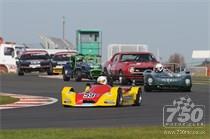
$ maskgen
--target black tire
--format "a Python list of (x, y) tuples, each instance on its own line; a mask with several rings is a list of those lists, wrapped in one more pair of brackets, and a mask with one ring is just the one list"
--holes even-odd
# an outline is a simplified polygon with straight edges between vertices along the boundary
[(144, 85), (144, 91), (147, 92), (151, 92), (153, 90), (150, 88), (148, 87), (150, 86)]
[(66, 76), (65, 71), (64, 73), (64, 69), (62, 70), (63, 80), (66, 81), (70, 81), (70, 77)]
[(48, 71), (47, 72), (48, 75), (53, 75), (53, 67), (51, 63), (50, 66), (50, 67)]
[(111, 86), (113, 86), (113, 81), (112, 77), (108, 76), (107, 75), (108, 84)]
[(186, 92), (191, 92), (191, 87), (187, 87), (189, 88), (184, 88), (183, 91)]
[(128, 83), (122, 72), (123, 71), (119, 71), (119, 77), (118, 78), (120, 86), (121, 85), (126, 85)]
[(118, 89), (117, 99), (116, 103), (116, 107), (118, 107), (122, 106), (123, 100), (122, 90), (120, 89)]
[(24, 72), (22, 70), (18, 69), (18, 74), (19, 76), (23, 76), (24, 74)]
[(108, 72), (106, 68), (104, 68), (103, 74), (108, 77), (109, 76)]
[(78, 69), (75, 73), (75, 80), (77, 81), (81, 81), (82, 79), (82, 72), (79, 70)]
[(140, 106), (142, 102), (142, 93), (140, 89), (139, 89), (137, 94), (136, 95), (135, 105), (134, 103), (135, 106)]
[(71, 107), (67, 105), (63, 105), (64, 109), (65, 108)]
[(66, 81), (70, 81), (70, 77), (69, 77), (64, 74), (63, 75), (63, 80)]

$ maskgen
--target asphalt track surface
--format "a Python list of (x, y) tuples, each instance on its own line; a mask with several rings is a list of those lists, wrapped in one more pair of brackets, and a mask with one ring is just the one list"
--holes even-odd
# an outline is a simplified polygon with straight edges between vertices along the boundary
[(174, 99), (178, 99), (180, 97), (189, 96), (193, 101), (197, 105), (205, 105), (205, 122), (209, 124), (209, 106), (210, 96), (209, 85), (193, 85), (192, 92), (159, 92), (143, 93), (143, 99), (142, 106), (138, 107), (137, 106), (119, 107), (120, 108), (112, 107), (81, 108), (66, 108), (62, 107), (60, 99), (60, 94), (62, 87), (72, 85), (76, 89), (74, 90), (82, 91), (85, 86), (86, 82), (80, 82), (80, 83), (72, 81), (68, 82), (58, 79), (41, 78), (36, 75), (26, 75), (22, 77), (18, 77), (17, 75), (1, 75), (0, 78), (1, 89), (0, 92), (12, 93), (29, 95), (40, 96), (44, 96), (56, 98), (59, 100), (58, 102), (50, 105), (45, 106), (24, 108), (17, 109), (1, 110), (0, 113), (0, 125), (2, 129), (32, 128), (53, 128), (68, 127), (72, 128), (79, 127), (116, 127), (133, 126), (154, 125), (158, 125), (162, 126), (163, 108), (164, 105), (171, 105)]

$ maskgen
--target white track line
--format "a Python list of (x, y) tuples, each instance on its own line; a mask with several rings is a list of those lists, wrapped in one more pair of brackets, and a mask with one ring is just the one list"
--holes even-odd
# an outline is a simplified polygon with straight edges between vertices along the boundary
[(62, 75), (39, 75), (39, 77), (46, 78), (58, 79), (62, 79), (63, 78)]
[(5, 93), (0, 93), (0, 95), (6, 96), (10, 96), (15, 98), (19, 98), (20, 100), (14, 103), (10, 104), (8, 104), (0, 105), (0, 110), (7, 109), (20, 108), (27, 107), (40, 106), (49, 105), (57, 102), (58, 100), (56, 98), (46, 97), (38, 96), (22, 95), (17, 94)]

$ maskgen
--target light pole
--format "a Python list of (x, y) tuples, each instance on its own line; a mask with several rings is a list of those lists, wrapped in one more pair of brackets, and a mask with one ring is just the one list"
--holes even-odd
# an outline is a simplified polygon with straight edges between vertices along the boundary
[(62, 27), (63, 37), (63, 41), (65, 38), (65, 16), (63, 16), (62, 19)]

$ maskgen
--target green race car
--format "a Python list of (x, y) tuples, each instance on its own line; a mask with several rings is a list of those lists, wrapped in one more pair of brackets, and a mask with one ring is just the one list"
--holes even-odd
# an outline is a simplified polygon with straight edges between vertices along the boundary
[(101, 74), (102, 76), (102, 67), (100, 63), (100, 58), (99, 56), (83, 55), (78, 55), (71, 57), (70, 61), (66, 64), (63, 67), (63, 80), (65, 81), (69, 81), (71, 77), (72, 78), (75, 78), (76, 81), (80, 81), (83, 79), (81, 78), (92, 79), (97, 79)]

